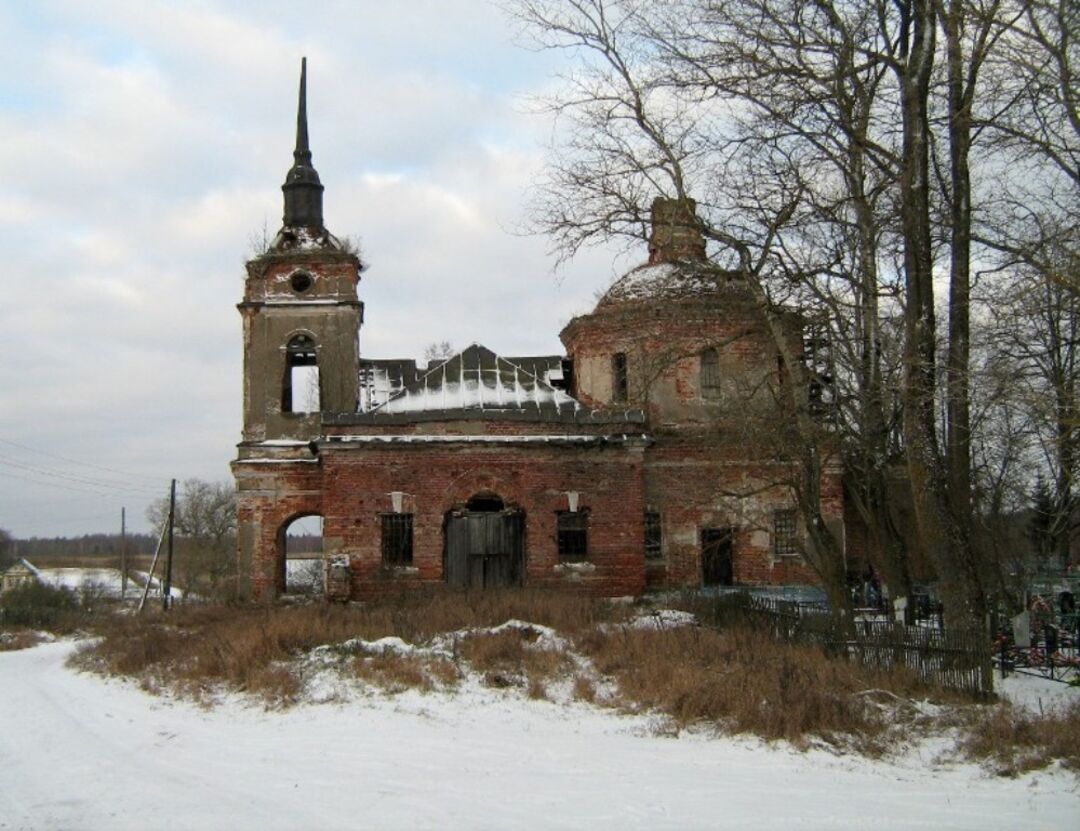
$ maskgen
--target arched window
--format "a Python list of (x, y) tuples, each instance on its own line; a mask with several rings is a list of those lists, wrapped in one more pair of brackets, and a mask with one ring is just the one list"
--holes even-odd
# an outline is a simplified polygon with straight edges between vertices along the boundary
[(306, 413), (319, 412), (321, 408), (320, 382), (315, 342), (309, 335), (299, 334), (289, 340), (285, 350), (286, 356), (281, 408), (283, 413)]
[(702, 351), (700, 357), (700, 388), (702, 398), (709, 400), (718, 400), (721, 396), (721, 383), (719, 357), (717, 350), (712, 346)]

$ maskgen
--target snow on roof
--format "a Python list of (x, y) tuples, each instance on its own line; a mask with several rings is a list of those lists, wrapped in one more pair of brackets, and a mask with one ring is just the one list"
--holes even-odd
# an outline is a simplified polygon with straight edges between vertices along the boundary
[(408, 384), (415, 382), (419, 376), (415, 359), (361, 359), (359, 371), (359, 408), (361, 412), (369, 411), (384, 403)]
[(709, 268), (698, 262), (665, 262), (656, 264), (639, 266), (614, 282), (598, 302), (600, 307), (618, 303), (648, 300), (672, 300), (692, 297), (715, 296), (719, 286), (732, 282), (733, 273)]
[(318, 227), (294, 226), (283, 226), (276, 235), (269, 248), (269, 253), (276, 253), (298, 251), (337, 250), (343, 250), (342, 243), (332, 234), (324, 228)]
[(375, 408), (373, 412), (386, 414), (473, 410), (482, 412), (519, 411), (578, 412), (583, 406), (566, 393), (551, 386), (527, 370), (497, 355), (482, 345), (474, 343), (462, 351), (432, 368)]

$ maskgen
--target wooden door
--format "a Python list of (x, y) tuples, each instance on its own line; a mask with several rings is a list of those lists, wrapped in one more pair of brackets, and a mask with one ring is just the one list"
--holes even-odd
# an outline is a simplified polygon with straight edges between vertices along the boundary
[(519, 511), (505, 510), (496, 512), (455, 512), (448, 517), (446, 528), (445, 576), (448, 585), (459, 588), (474, 588), (479, 589), (520, 585), (524, 575), (524, 517)]

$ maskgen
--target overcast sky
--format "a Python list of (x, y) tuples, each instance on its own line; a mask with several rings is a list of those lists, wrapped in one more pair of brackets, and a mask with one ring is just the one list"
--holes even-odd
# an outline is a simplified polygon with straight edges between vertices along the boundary
[(175, 2), (144, 0), (6, 0), (0, 7), (5, 70), (0, 76), (0, 237), (5, 259), (0, 306), (0, 526), (23, 538), (117, 530), (121, 505), (127, 507), (130, 529), (148, 530), (144, 507), (173, 478), (225, 479), (240, 436), (242, 267), (255, 238), (280, 226), (282, 181), (291, 161), (300, 57), (308, 56), (308, 107), (314, 162), (325, 186), (325, 217), (332, 233), (357, 239), (369, 268), (359, 286), (367, 318), (360, 337), (362, 356), (421, 358), (426, 344), (447, 339), (459, 349), (476, 340), (505, 355), (561, 352), (557, 331), (631, 262), (594, 250), (556, 273), (544, 238), (524, 236), (530, 185), (541, 169), (552, 124), (529, 109), (529, 96), (551, 86), (559, 57), (522, 49), (510, 21), (486, 0)]

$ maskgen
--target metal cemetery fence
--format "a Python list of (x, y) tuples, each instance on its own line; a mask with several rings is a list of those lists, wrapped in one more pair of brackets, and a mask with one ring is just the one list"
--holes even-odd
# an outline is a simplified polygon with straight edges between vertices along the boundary
[(912, 670), (925, 682), (980, 697), (992, 694), (992, 679), (990, 645), (987, 635), (979, 630), (943, 629), (907, 625), (889, 621), (846, 621), (815, 606), (743, 594), (729, 594), (715, 599), (715, 620), (718, 624), (746, 621), (782, 640), (819, 646), (828, 654), (841, 655), (864, 665), (887, 670), (902, 666)]

